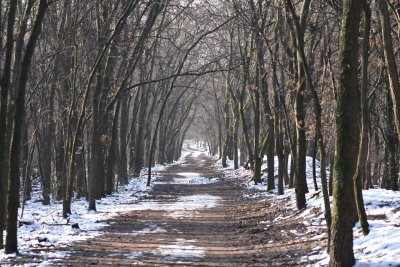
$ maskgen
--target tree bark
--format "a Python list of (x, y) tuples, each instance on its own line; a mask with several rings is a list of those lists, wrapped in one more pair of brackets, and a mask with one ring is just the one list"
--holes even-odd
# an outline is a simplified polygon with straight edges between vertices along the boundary
[(121, 99), (119, 99), (115, 108), (115, 110), (113, 118), (111, 136), (111, 142), (109, 146), (108, 153), (107, 167), (106, 178), (106, 192), (105, 190), (106, 195), (110, 195), (113, 193), (114, 189), (115, 173), (115, 169), (117, 160), (118, 142), (118, 122), (120, 111), (121, 103)]
[(336, 140), (334, 171), (333, 206), (332, 226), (330, 250), (330, 266), (352, 266), (355, 262), (353, 248), (354, 202), (354, 193), (353, 178), (356, 169), (359, 145), (359, 134), (360, 106), (356, 103), (360, 103), (360, 95), (358, 83), (358, 38), (362, 8), (360, 0), (343, 0), (342, 25), (340, 39), (340, 71), (337, 103)]
[(25, 52), (21, 66), (21, 70), (16, 88), (17, 97), (15, 103), (15, 111), (13, 119), (14, 123), (13, 138), (11, 147), (10, 164), (10, 180), (7, 207), (7, 231), (5, 251), (6, 254), (14, 253), (18, 252), (17, 243), (18, 214), (19, 202), (20, 178), (20, 161), (21, 139), (21, 128), (24, 122), (25, 108), (25, 99), (26, 85), (33, 55), (37, 40), (40, 34), (43, 20), (48, 6), (46, 0), (40, 0), (29, 40), (26, 46)]
[(301, 58), (301, 51), (304, 51), (304, 36), (306, 28), (306, 23), (311, 2), (310, 0), (305, 0), (303, 3), (300, 17), (298, 18), (291, 1), (287, 0), (286, 3), (295, 25), (297, 58), (297, 84), (295, 102), (296, 130), (296, 137), (297, 139), (295, 163), (296, 173), (295, 181), (296, 203), (299, 210), (306, 207), (306, 200), (305, 195), (308, 191), (306, 179), (306, 146), (305, 111), (304, 107), (306, 83), (304, 70)]
[(128, 184), (128, 167), (127, 150), (127, 146), (128, 112), (128, 104), (127, 93), (123, 93), (122, 95), (121, 93), (121, 107), (120, 118), (119, 145), (119, 166), (118, 170), (119, 182), (120, 184), (124, 185)]
[(16, 14), (17, 0), (13, 0), (8, 2), (10, 3), (7, 19), (7, 26), (5, 50), (3, 70), (2, 69), (0, 84), (1, 88), (0, 111), (0, 249), (4, 247), (3, 240), (3, 236), (4, 224), (6, 216), (6, 203), (9, 174), (8, 172), (9, 166), (9, 160), (8, 149), (9, 145), (6, 140), (8, 109), (8, 102), (11, 77), (11, 67), (14, 42), (14, 26), (16, 19)]
[(379, 11), (379, 15), (381, 23), (384, 54), (386, 66), (388, 72), (391, 95), (393, 102), (394, 116), (394, 120), (398, 136), (400, 140), (400, 91), (399, 76), (393, 48), (393, 44), (391, 32), (392, 28), (390, 22), (390, 17), (388, 9), (388, 4), (386, 0), (377, 0)]
[(363, 180), (366, 174), (366, 163), (368, 155), (369, 139), (368, 141), (369, 133), (368, 133), (370, 126), (368, 104), (368, 68), (369, 48), (371, 24), (371, 12), (368, 4), (364, 3), (364, 30), (362, 46), (361, 73), (361, 80), (362, 78), (360, 95), (361, 103), (361, 131), (357, 165), (355, 174), (353, 178), (354, 185), (355, 199), (357, 207), (358, 215), (364, 236), (369, 233), (369, 227), (362, 194), (363, 184)]

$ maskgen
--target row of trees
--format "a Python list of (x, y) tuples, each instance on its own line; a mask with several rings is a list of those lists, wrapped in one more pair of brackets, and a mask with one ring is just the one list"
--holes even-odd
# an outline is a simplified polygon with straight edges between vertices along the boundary
[[(0, 247), (7, 253), (17, 252), (17, 235), (18, 207), (31, 197), (32, 180), (38, 177), (42, 187), (42, 203), (48, 206), (52, 200), (63, 202), (63, 217), (68, 217), (71, 212), (71, 203), (74, 198), (86, 197), (89, 202), (89, 210), (96, 210), (96, 200), (115, 191), (118, 185), (125, 185), (130, 177), (138, 177), (144, 166), (150, 166), (156, 162), (161, 164), (179, 159), (184, 136), (193, 120), (196, 112), (195, 101), (204, 82), (199, 80), (199, 73), (210, 71), (211, 63), (201, 62), (194, 56), (201, 47), (202, 40), (222, 26), (213, 23), (205, 27), (196, 24), (189, 16), (195, 16), (193, 1), (142, 1), (138, 0), (110, 1), (45, 1), (15, 1), (1, 2), (1, 30), (6, 35), (2, 41), (1, 62), (2, 69), (1, 84), (2, 100), (1, 104), (0, 169), (1, 188), (0, 211)], [(3, 245), (3, 229), (8, 231)]]
[[(222, 48), (229, 57), (225, 61), (228, 71), (214, 75), (213, 80), (219, 85), (207, 87), (214, 93), (213, 103), (203, 108), (214, 122), (213, 133), (206, 135), (210, 148), (219, 146), (223, 167), (227, 166), (227, 158), (233, 160), (235, 169), (243, 165), (253, 170), (254, 183), (261, 183), (261, 167), (263, 156), (267, 155), (266, 183), (270, 190), (277, 189), (278, 194), (283, 194), (285, 185), (295, 188), (297, 206), (299, 210), (306, 208), (306, 156), (313, 156), (313, 169), (314, 187), (318, 190), (316, 178), (316, 157), (320, 162), (322, 194), (324, 198), (331, 266), (351, 266), (355, 261), (352, 247), (353, 241), (352, 228), (359, 219), (365, 235), (369, 230), (363, 203), (362, 190), (376, 186), (397, 191), (399, 187), (398, 170), (399, 166), (398, 141), (399, 93), (397, 63), (399, 56), (393, 45), (398, 42), (399, 10), (397, 5), (390, 1), (289, 1), (235, 1), (227, 2), (225, 7), (229, 14), (237, 18), (224, 29), (225, 33), (220, 35)], [(334, 199), (332, 210), (328, 199), (332, 193)], [(331, 176), (326, 174), (326, 169), (330, 164)], [(276, 166), (278, 171), (277, 179), (273, 174)], [(279, 165), (274, 166), (275, 155)], [(291, 164), (288, 172), (289, 157)]]
[[(17, 225), (18, 207), (30, 198), (32, 180), (39, 176), (42, 187), (42, 201), (45, 206), (53, 200), (63, 202), (63, 217), (69, 217), (73, 198), (88, 197), (90, 211), (96, 209), (96, 200), (115, 191), (118, 185), (126, 184), (129, 177), (138, 177), (143, 167), (148, 167), (148, 185), (151, 179), (151, 165), (167, 163), (179, 158), (184, 138), (192, 124), (192, 132), (206, 140), (210, 153), (220, 155), (224, 167), (228, 158), (233, 159), (235, 169), (242, 165), (253, 170), (253, 182), (260, 183), (263, 156), (267, 155), (267, 187), (283, 195), (285, 185), (295, 188), (297, 209), (306, 208), (306, 155), (314, 158), (314, 187), (318, 189), (315, 171), (317, 158), (320, 162), (322, 191), (324, 198), (332, 266), (347, 266), (355, 263), (352, 248), (352, 227), (357, 219), (361, 220), (364, 232), (368, 234), (368, 226), (363, 209), (361, 189), (376, 186), (398, 190), (398, 151), (400, 131), (399, 81), (397, 67), (398, 53), (393, 46), (398, 43), (399, 9), (393, 2), (384, 0), (303, 1), (225, 0), (211, 1), (143, 0), (103, 1), (90, 0), (58, 1), (35, 0), (25, 1), (0, 1), (1, 58), (0, 175), (0, 246), (3, 247), (3, 229), (7, 229), (5, 252), (17, 252)], [(274, 156), (278, 157), (278, 178), (274, 177)], [(329, 197), (333, 192), (334, 200), (331, 216)], [(332, 170), (330, 178), (324, 170), (330, 165)]]

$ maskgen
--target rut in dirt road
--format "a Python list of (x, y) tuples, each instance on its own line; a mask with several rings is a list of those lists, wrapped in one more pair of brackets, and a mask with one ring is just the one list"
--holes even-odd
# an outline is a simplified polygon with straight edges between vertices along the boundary
[[(214, 159), (204, 154), (194, 151), (185, 158), (183, 163), (172, 166), (161, 172), (149, 195), (134, 205), (141, 207), (112, 220), (109, 227), (104, 228), (104, 234), (95, 238), (74, 244), (74, 246), (62, 249), (67, 258), (51, 259), (50, 266), (83, 266), (94, 265), (133, 266), (138, 265), (151, 266), (302, 266), (301, 257), (310, 253), (311, 249), (319, 245), (318, 241), (300, 241), (287, 230), (298, 228), (301, 224), (295, 220), (266, 227), (262, 222), (282, 215), (283, 208), (266, 199), (248, 198), (243, 196), (244, 187), (237, 179), (224, 177), (222, 172), (217, 170)], [(25, 258), (25, 262), (37, 262), (40, 260)]]

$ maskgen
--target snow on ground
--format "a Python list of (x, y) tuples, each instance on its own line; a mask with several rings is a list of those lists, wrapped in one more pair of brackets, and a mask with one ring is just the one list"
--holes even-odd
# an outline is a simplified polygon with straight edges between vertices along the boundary
[[(354, 250), (356, 261), (356, 267), (377, 267), (400, 266), (400, 191), (395, 192), (390, 190), (376, 189), (363, 190), (364, 201), (370, 227), (370, 232), (367, 236), (363, 236), (359, 222), (353, 229), (354, 237)], [(301, 216), (304, 225), (308, 227), (308, 232), (315, 230), (315, 228), (320, 227), (327, 228), (323, 214), (324, 206), (321, 190), (315, 191), (312, 176), (312, 158), (307, 157), (307, 183), (310, 192), (306, 195), (308, 208), (295, 216)], [(248, 197), (255, 197), (263, 195), (273, 198), (281, 199), (290, 197), (290, 208), (296, 211), (294, 189), (285, 188), (285, 192), (283, 196), (276, 196), (277, 191), (267, 192), (266, 184), (260, 184), (256, 185), (249, 179), (251, 172), (243, 169), (233, 170), (233, 163), (229, 161), (229, 167), (224, 169), (229, 177), (246, 177), (243, 182), (250, 190), (244, 195)], [(306, 263), (312, 260), (318, 260), (318, 263), (310, 266), (327, 266), (329, 262), (329, 256), (326, 252), (326, 248), (316, 247), (310, 255), (302, 259), (302, 263)], [(316, 168), (318, 185), (320, 189), (320, 170), (319, 162), (317, 161)], [(275, 218), (275, 221), (284, 220), (293, 216)], [(313, 237), (317, 239), (326, 239), (325, 235)], [(275, 166), (278, 166), (277, 158), (275, 158)], [(266, 182), (266, 174), (262, 177)], [(277, 170), (275, 167), (275, 175), (277, 175)], [(264, 164), (262, 169), (267, 169)], [(217, 166), (221, 166), (220, 161)]]
[[(176, 239), (174, 243), (167, 245), (162, 245), (157, 248), (153, 250), (147, 251), (144, 253), (161, 256), (168, 260), (177, 260), (185, 258), (200, 258), (205, 256), (205, 248), (193, 245), (195, 242), (194, 240)], [(136, 252), (123, 255), (127, 258), (131, 259), (135, 259), (143, 256), (144, 252)]]
[[(216, 205), (220, 198), (209, 195), (199, 195), (180, 197), (173, 203), (168, 204), (149, 201), (139, 201), (143, 196), (147, 195), (152, 186), (146, 187), (147, 177), (146, 169), (139, 178), (131, 179), (128, 185), (119, 188), (119, 192), (100, 200), (96, 201), (97, 212), (87, 210), (88, 204), (85, 199), (75, 199), (71, 205), (72, 213), (68, 219), (62, 218), (62, 202), (52, 201), (52, 205), (44, 206), (41, 203), (40, 189), (35, 191), (31, 200), (26, 203), (23, 213), (20, 208), (20, 219), (21, 225), (18, 229), (18, 245), (20, 254), (34, 254), (33, 249), (40, 247), (64, 247), (78, 241), (89, 239), (102, 234), (102, 229), (110, 224), (106, 221), (128, 211), (152, 209), (166, 211), (168, 216), (176, 218), (195, 214), (196, 210), (210, 208)], [(181, 159), (173, 164), (183, 164), (185, 155), (197, 156), (207, 151), (201, 148), (185, 149)], [(187, 247), (186, 243), (178, 242), (172, 247), (161, 248), (157, 251), (161, 255), (178, 253), (180, 245)], [(176, 182), (183, 183), (201, 184), (213, 182), (209, 179), (196, 175), (189, 177), (191, 181), (181, 180)], [(138, 235), (149, 233), (158, 233), (166, 230), (154, 225), (131, 234)], [(153, 175), (153, 184), (157, 182), (158, 172), (162, 171), (169, 166), (158, 165), (152, 169)], [(52, 259), (67, 256), (64, 252), (51, 253), (47, 252), (44, 258)], [(3, 250), (0, 250), (0, 261), (17, 256), (14, 254), (6, 255)], [(201, 249), (193, 252), (189, 248), (187, 254), (194, 253), (193, 258), (202, 255)], [(72, 224), (77, 224), (79, 228), (72, 228)], [(50, 262), (43, 262), (44, 266)]]
[(176, 239), (175, 243), (171, 245), (163, 245), (158, 248), (156, 253), (154, 254), (158, 254), (168, 259), (172, 260), (181, 258), (204, 257), (205, 255), (205, 250), (204, 248), (192, 245), (192, 244), (196, 242), (194, 240)]
[[(53, 201), (52, 205), (46, 206), (41, 205), (39, 194), (34, 194), (32, 200), (27, 202), (23, 215), (20, 210), (21, 226), (18, 230), (18, 238), (20, 253), (26, 253), (33, 254), (32, 249), (39, 247), (61, 247), (70, 245), (74, 242), (94, 237), (102, 234), (102, 229), (108, 225), (107, 220), (127, 211), (151, 209), (165, 211), (167, 216), (174, 218), (195, 216), (197, 210), (215, 207), (221, 199), (211, 195), (203, 194), (179, 197), (174, 203), (163, 203), (148, 201), (138, 201), (141, 197), (146, 195), (151, 188), (145, 186), (147, 177), (144, 172), (140, 178), (132, 179), (126, 187), (120, 188), (119, 192), (96, 202), (97, 206), (97, 212), (88, 212), (86, 200), (74, 200), (72, 207), (73, 213), (68, 220), (61, 218), (62, 203)], [(367, 236), (363, 236), (359, 224), (354, 227), (354, 249), (358, 267), (369, 267), (400, 266), (400, 193), (381, 189), (363, 190), (366, 209), (369, 219), (371, 233)], [(311, 168), (312, 164), (311, 158), (307, 158), (307, 174), (310, 193), (307, 194), (307, 204), (309, 208), (299, 214), (275, 218), (275, 222), (294, 216), (301, 216), (304, 224), (311, 231), (316, 227), (324, 227), (322, 192), (314, 190)], [(172, 244), (162, 246), (151, 252), (173, 259), (178, 259), (182, 257), (203, 257), (205, 253), (203, 248), (194, 246), (191, 240), (177, 240)], [(265, 195), (273, 199), (290, 198), (290, 203), (288, 207), (295, 210), (295, 203), (294, 190), (285, 188), (285, 194), (281, 196), (276, 196), (276, 191), (267, 192), (264, 184), (255, 185), (247, 178), (243, 181), (249, 189), (246, 197), (254, 197)], [(217, 180), (202, 177), (197, 173), (179, 173), (179, 177), (174, 178), (174, 183), (189, 184), (198, 184), (211, 183)], [(317, 246), (309, 256), (303, 258), (304, 263), (314, 259), (319, 261), (315, 266), (325, 266), (330, 261), (325, 249)], [(195, 157), (207, 153), (206, 149), (195, 147), (193, 142), (185, 145), (181, 159), (174, 164), (185, 164), (184, 157), (191, 155)], [(233, 161), (228, 161), (231, 166), (223, 170), (231, 178), (248, 177), (252, 174), (242, 168), (236, 171), (232, 169)], [(139, 235), (164, 232), (164, 229), (155, 224), (131, 234)], [(51, 264), (51, 259), (65, 257), (66, 252), (46, 252), (46, 258), (50, 261), (44, 261), (42, 265)], [(153, 169), (155, 183), (162, 183), (156, 180), (157, 174), (168, 166), (158, 166)], [(0, 261), (16, 255), (6, 255), (0, 250)], [(140, 257), (140, 253), (125, 255), (132, 258)], [(79, 229), (74, 229), (70, 226), (75, 223), (79, 224)], [(324, 239), (323, 234), (313, 238)], [(319, 178), (319, 165), (317, 164), (317, 175)]]
[(199, 174), (201, 173), (189, 172), (182, 172), (176, 174), (180, 177), (175, 177), (173, 181), (173, 183), (180, 184), (208, 184), (217, 182), (220, 179), (214, 178), (209, 178), (203, 177)]
[[(128, 185), (120, 189), (119, 193), (117, 193), (97, 201), (96, 200), (97, 212), (87, 210), (88, 204), (85, 199), (74, 200), (71, 207), (72, 213), (68, 219), (62, 218), (62, 202), (57, 201), (53, 201), (51, 205), (45, 206), (41, 205), (40, 197), (37, 193), (33, 195), (32, 199), (26, 203), (23, 214), (20, 208), (20, 221), (21, 227), (18, 228), (18, 242), (20, 254), (31, 253), (29, 250), (40, 247), (62, 247), (77, 241), (85, 240), (102, 234), (101, 229), (108, 225), (106, 221), (124, 212), (131, 210), (132, 204), (138, 202), (139, 198), (146, 195), (150, 189), (146, 185), (147, 177), (144, 175), (136, 179), (131, 179)], [(15, 254), (5, 255), (3, 251), (0, 251), (0, 259), (5, 259), (11, 257), (15, 257)], [(79, 228), (72, 228), (72, 224), (78, 224)], [(156, 170), (160, 171), (163, 167), (159, 166)]]

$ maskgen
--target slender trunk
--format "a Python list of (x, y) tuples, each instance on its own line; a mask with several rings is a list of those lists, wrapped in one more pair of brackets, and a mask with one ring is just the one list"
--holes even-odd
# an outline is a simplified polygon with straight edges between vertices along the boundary
[(312, 172), (313, 178), (314, 190), (317, 191), (318, 191), (318, 187), (316, 175), (316, 161), (318, 146), (318, 135), (317, 131), (315, 131), (314, 138), (313, 154), (312, 161)]
[(12, 141), (10, 159), (10, 180), (8, 196), (7, 209), (8, 213), (7, 220), (7, 231), (5, 251), (6, 254), (15, 253), (18, 251), (17, 244), (18, 213), (19, 203), (20, 177), (20, 160), (21, 138), (21, 128), (24, 122), (25, 108), (25, 99), (26, 85), (33, 55), (37, 40), (39, 37), (41, 31), (42, 23), (47, 7), (47, 0), (40, 0), (29, 40), (26, 46), (25, 52), (21, 66), (21, 71), (17, 80), (16, 89), (17, 96), (15, 102), (15, 111), (13, 119), (14, 123), (13, 137)]
[[(278, 195), (283, 195), (284, 193), (284, 177), (285, 159), (283, 147), (283, 140), (281, 132), (280, 111), (278, 108), (274, 119), (275, 127), (275, 141), (276, 151), (278, 159)], [(278, 99), (274, 99), (278, 106), (280, 104), (276, 101), (280, 101)], [(277, 98), (278, 97), (276, 94), (275, 98)]]
[(393, 190), (397, 191), (398, 189), (397, 181), (398, 177), (397, 164), (398, 166), (397, 157), (397, 152), (399, 145), (399, 140), (397, 136), (395, 131), (393, 107), (393, 103), (392, 99), (390, 95), (390, 91), (388, 81), (388, 77), (385, 75), (386, 101), (386, 116), (385, 131), (386, 135), (385, 142), (385, 170), (384, 174), (382, 178), (382, 187), (383, 187), (389, 190)]
[(25, 168), (23, 169), (23, 173), (22, 177), (24, 182), (23, 189), (23, 198), (24, 204), (27, 200), (31, 200), (32, 184), (31, 175), (33, 158), (36, 145), (36, 143), (33, 136), (32, 140), (31, 145), (29, 148), (28, 134), (27, 129), (24, 129), (24, 133), (22, 134), (26, 137), (23, 137), (23, 142), (24, 142), (28, 143), (22, 148), (28, 150), (23, 153), (27, 153)]
[(119, 182), (120, 184), (124, 185), (128, 184), (128, 174), (127, 169), (128, 171), (127, 146), (127, 140), (128, 118), (128, 103), (127, 94), (125, 93), (121, 95), (121, 105), (120, 120), (119, 143), (119, 166), (118, 170)]
[(239, 140), (238, 136), (239, 128), (239, 113), (238, 115), (236, 104), (235, 107), (234, 123), (233, 128), (233, 138), (234, 152), (233, 150), (234, 156), (234, 168), (236, 171), (239, 167), (239, 161), (240, 163), (239, 154)]
[(137, 139), (136, 136), (137, 120), (137, 116), (139, 108), (140, 102), (139, 104), (140, 97), (140, 93), (142, 90), (141, 86), (136, 90), (135, 95), (133, 101), (133, 106), (131, 114), (132, 114), (132, 118), (129, 135), (130, 137), (130, 141), (129, 160), (129, 164), (130, 174), (135, 173), (135, 163), (136, 147), (136, 143)]
[(388, 4), (386, 0), (377, 0), (379, 11), (379, 15), (382, 27), (382, 33), (383, 45), (385, 61), (389, 78), (390, 89), (391, 95), (393, 101), (394, 117), (394, 121), (399, 138), (400, 140), (400, 87), (398, 69), (397, 71), (396, 57), (394, 54), (392, 36), (391, 32), (392, 28), (390, 22), (390, 17), (388, 9)]
[(109, 146), (108, 154), (106, 178), (106, 195), (111, 195), (114, 189), (115, 172), (115, 168), (117, 159), (118, 135), (118, 121), (120, 110), (121, 103), (121, 99), (119, 99), (116, 106), (112, 124), (111, 139), (111, 143)]
[(359, 145), (359, 120), (360, 106), (356, 103), (360, 103), (360, 94), (358, 86), (358, 38), (360, 22), (360, 17), (362, 9), (361, 1), (343, 0), (342, 25), (340, 39), (340, 71), (337, 103), (335, 163), (334, 168), (333, 209), (331, 239), (330, 250), (330, 266), (352, 266), (355, 262), (353, 247), (354, 205), (354, 192), (353, 177), (356, 169)]
[(364, 33), (362, 45), (362, 76), (361, 74), (362, 81), (360, 94), (361, 102), (361, 130), (360, 143), (356, 171), (353, 178), (355, 197), (357, 207), (358, 215), (364, 236), (369, 233), (369, 227), (362, 194), (363, 184), (363, 179), (365, 176), (365, 171), (368, 152), (368, 143), (369, 119), (368, 100), (367, 96), (368, 92), (368, 60), (370, 36), (371, 22), (371, 12), (368, 5), (364, 3)]
[(133, 176), (135, 177), (139, 177), (144, 164), (144, 149), (145, 143), (144, 145), (145, 139), (144, 137), (145, 133), (145, 129), (144, 125), (146, 125), (146, 117), (148, 101), (150, 96), (149, 95), (149, 88), (145, 88), (144, 90), (141, 90), (141, 103), (142, 103), (139, 109), (139, 113), (138, 124), (139, 126), (136, 135), (136, 142), (135, 147), (136, 149), (134, 157)]
[(225, 133), (223, 146), (222, 149), (222, 167), (225, 168), (228, 166), (227, 163), (227, 159), (229, 152), (227, 151), (232, 149), (229, 147), (231, 143), (231, 127), (230, 118), (231, 114), (230, 109), (230, 95), (229, 91), (230, 81), (230, 73), (229, 71), (226, 80), (226, 87), (224, 111), (224, 119), (225, 123), (224, 128), (224, 133)]
[[(232, 103), (231, 96), (230, 98), (232, 88), (230, 87), (232, 86), (231, 81), (231, 71), (229, 70), (226, 76), (225, 83), (225, 88), (226, 92), (225, 94), (224, 117), (225, 122), (224, 133), (225, 133), (223, 146), (222, 149), (222, 167), (227, 167), (227, 162), (228, 150), (233, 149), (228, 147), (232, 144), (231, 139), (234, 138), (231, 134), (232, 129), (234, 130), (232, 126), (231, 128), (230, 117), (232, 113), (230, 108), (231, 106), (231, 101)], [(230, 30), (230, 35), (229, 58), (228, 67), (230, 68), (232, 64), (233, 41), (233, 29)], [(234, 145), (234, 140), (233, 143)]]
[(16, 14), (17, 0), (11, 0), (8, 11), (7, 22), (7, 26), (4, 61), (3, 69), (1, 74), (0, 87), (1, 85), (0, 108), (0, 249), (3, 249), (3, 242), (4, 218), (6, 218), (6, 204), (8, 183), (9, 175), (8, 171), (9, 167), (9, 145), (7, 142), (6, 133), (10, 126), (7, 128), (8, 104), (11, 76), (11, 70), (14, 41), (14, 26), (16, 19)]
[(297, 83), (295, 103), (296, 131), (297, 144), (296, 149), (296, 160), (295, 164), (296, 172), (295, 183), (296, 201), (297, 207), (299, 210), (306, 207), (306, 200), (305, 195), (308, 191), (306, 179), (306, 148), (305, 117), (305, 110), (304, 106), (306, 85), (306, 81), (305, 72), (303, 66), (302, 57), (301, 53), (304, 52), (304, 35), (306, 27), (306, 22), (308, 17), (308, 13), (311, 2), (310, 0), (303, 1), (301, 16), (298, 18), (291, 1), (287, 0), (287, 7), (292, 16), (295, 28), (295, 35), (297, 55), (296, 54), (297, 62)]
[(246, 145), (248, 157), (248, 162), (252, 170), (254, 166), (254, 156), (252, 146), (251, 146), (249, 134), (247, 125), (246, 120), (244, 108), (245, 92), (246, 91), (249, 67), (249, 60), (245, 60), (246, 62), (244, 66), (242, 82), (239, 95), (239, 103), (238, 108), (240, 116), (241, 124), (242, 124), (243, 140), (244, 144)]

